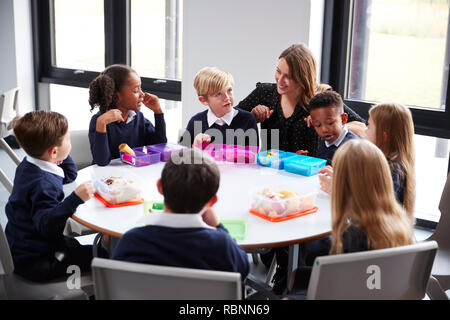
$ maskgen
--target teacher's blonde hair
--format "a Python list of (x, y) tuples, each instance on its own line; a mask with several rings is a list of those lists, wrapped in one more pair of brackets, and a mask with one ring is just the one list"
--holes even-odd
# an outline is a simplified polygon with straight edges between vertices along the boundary
[(388, 248), (411, 244), (413, 240), (413, 226), (411, 221), (404, 212), (403, 208), (396, 202), (390, 170), (385, 156), (375, 145), (366, 140), (353, 139), (344, 143), (336, 152), (333, 158), (333, 174), (331, 202), (332, 218), (332, 232), (333, 236), (330, 254), (343, 253), (342, 235), (350, 224), (366, 234), (369, 249), (377, 249)]

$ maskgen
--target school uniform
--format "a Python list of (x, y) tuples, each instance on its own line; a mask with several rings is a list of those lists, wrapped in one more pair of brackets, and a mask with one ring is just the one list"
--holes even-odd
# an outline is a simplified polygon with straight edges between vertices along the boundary
[(73, 264), (79, 265), (82, 271), (90, 270), (90, 263), (92, 259), (92, 246), (81, 246), (75, 239), (64, 237), (63, 232), (67, 219), (74, 213), (76, 209), (83, 201), (73, 192), (64, 199), (63, 184), (74, 181), (77, 175), (77, 168), (69, 155), (60, 166), (27, 156), (19, 165), (16, 170), (13, 189), (5, 208), (5, 212), (8, 219), (5, 232), (9, 245), (17, 274), (34, 281), (46, 281), (66, 274), (67, 266)]
[(404, 169), (402, 165), (398, 163), (394, 162), (393, 161), (390, 165), (391, 174), (393, 182), (394, 190), (395, 195), (398, 202), (403, 206), (404, 204), (404, 196), (406, 180), (406, 174)]
[(167, 142), (166, 133), (166, 126), (163, 114), (154, 114), (155, 120), (155, 127), (149, 120), (145, 118), (142, 112), (137, 112), (130, 110), (128, 114), (127, 122), (113, 122), (108, 124), (106, 132), (104, 133), (96, 131), (96, 125), (100, 112), (92, 116), (89, 127), (89, 138), (91, 151), (93, 159), (93, 164), (97, 164), (101, 166), (105, 166), (109, 164), (111, 160), (120, 157), (118, 146), (122, 143), (126, 143), (132, 148)]
[[(331, 247), (331, 236), (310, 242), (305, 243), (302, 249), (307, 251), (309, 255), (303, 262), (307, 263), (299, 268), (294, 275), (294, 282), (292, 291), (297, 293), (300, 291), (306, 292), (309, 282), (312, 270), (312, 265), (316, 257), (328, 255)], [(342, 239), (343, 253), (350, 253), (367, 251), (371, 249), (368, 245), (368, 240), (366, 234), (362, 231), (351, 224), (342, 234)]]
[(320, 139), (317, 153), (317, 157), (323, 159), (327, 160), (327, 165), (332, 165), (332, 159), (335, 153), (339, 147), (341, 145), (345, 142), (351, 139), (359, 139), (359, 137), (350, 130), (345, 126), (344, 126), (339, 137), (334, 141), (330, 143), (324, 140), (325, 139)]
[[(249, 112), (234, 107), (230, 112), (219, 118), (215, 116), (213, 112), (209, 109), (198, 113), (191, 118), (182, 137), (180, 139), (180, 144), (189, 147), (191, 147), (194, 141), (195, 136), (201, 133), (205, 133), (211, 135), (211, 143), (242, 145), (248, 146), (250, 145), (255, 146), (259, 146), (259, 135), (255, 117)], [(238, 129), (242, 129), (242, 139), (239, 138)], [(234, 138), (230, 141), (227, 141), (232, 138), (227, 139), (227, 133)], [(254, 139), (248, 138), (252, 136), (255, 137)], [(245, 132), (249, 133), (244, 137)]]
[(246, 277), (249, 271), (249, 264), (246, 252), (230, 237), (228, 232), (221, 223), (215, 228), (208, 225), (202, 220), (202, 216), (198, 214), (151, 213), (145, 216), (142, 221), (144, 226), (134, 228), (124, 234), (115, 248), (111, 259), (141, 263), (189, 268), (236, 272), (240, 272), (242, 281)]

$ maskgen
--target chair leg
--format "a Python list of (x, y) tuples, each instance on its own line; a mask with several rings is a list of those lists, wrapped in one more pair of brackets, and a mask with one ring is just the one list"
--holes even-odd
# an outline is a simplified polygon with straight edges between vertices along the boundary
[(445, 292), (442, 288), (438, 281), (435, 277), (431, 276), (430, 277), (427, 285), (426, 292), (431, 300), (449, 300), (449, 299)]

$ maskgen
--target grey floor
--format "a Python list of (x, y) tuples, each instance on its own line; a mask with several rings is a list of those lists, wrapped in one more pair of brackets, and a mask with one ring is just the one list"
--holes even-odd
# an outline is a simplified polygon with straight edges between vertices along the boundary
[[(9, 178), (12, 182), (14, 177), (16, 166), (15, 164), (3, 149), (0, 148), (0, 166), (1, 168)], [(7, 221), (5, 213), (5, 206), (8, 200), (9, 194), (5, 187), (0, 183), (0, 224), (5, 228)], [(429, 237), (433, 232), (427, 229), (415, 228), (415, 232), (416, 240), (419, 241), (423, 240)], [(21, 160), (26, 154), (22, 149), (14, 149), (14, 150)]]

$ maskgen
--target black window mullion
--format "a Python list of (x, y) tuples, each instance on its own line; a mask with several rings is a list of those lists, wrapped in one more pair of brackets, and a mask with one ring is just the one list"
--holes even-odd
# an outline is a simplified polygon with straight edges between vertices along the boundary
[(105, 64), (106, 66), (117, 63), (129, 65), (131, 60), (130, 39), (130, 0), (104, 0), (104, 10), (105, 32)]
[(324, 32), (323, 55), (325, 58), (325, 65), (322, 65), (322, 74), (323, 76), (321, 81), (327, 83), (332, 86), (334, 90), (344, 95), (346, 79), (346, 67), (348, 40), (347, 37), (350, 24), (350, 14), (351, 0), (327, 0), (325, 3), (325, 21)]

